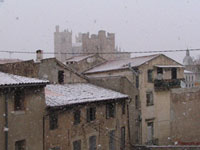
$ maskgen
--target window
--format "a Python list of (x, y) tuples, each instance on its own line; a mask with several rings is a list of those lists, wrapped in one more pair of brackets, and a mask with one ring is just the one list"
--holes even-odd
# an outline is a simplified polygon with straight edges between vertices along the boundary
[(49, 124), (50, 130), (54, 130), (54, 129), (58, 128), (58, 115), (54, 113), (52, 113), (51, 115), (50, 113), (49, 120)]
[(96, 108), (95, 107), (91, 107), (87, 109), (87, 120), (88, 122), (92, 121), (96, 119)]
[(48, 150), (60, 150), (60, 147), (56, 146), (56, 147), (51, 148)]
[(81, 123), (80, 122), (80, 117), (81, 113), (80, 110), (76, 110), (74, 113), (74, 125)]
[(146, 98), (147, 106), (149, 106), (153, 105), (153, 93), (151, 92), (147, 92), (146, 94)]
[(15, 150), (26, 150), (26, 141), (24, 140), (19, 140), (21, 141), (16, 141), (15, 144)]
[[(171, 78), (173, 79), (177, 79), (177, 69), (176, 68), (172, 68), (171, 71)], [(190, 78), (189, 79), (190, 81)]]
[(116, 149), (115, 146), (115, 130), (111, 130), (109, 133), (109, 150), (115, 150)]
[(137, 75), (136, 78), (136, 88), (139, 88), (139, 75)]
[(135, 108), (138, 109), (139, 108), (139, 104), (138, 95), (136, 95), (135, 98)]
[(147, 141), (152, 141), (153, 139), (154, 132), (153, 127), (153, 122), (147, 122)]
[(62, 70), (60, 71), (58, 71), (58, 82), (59, 84), (63, 84), (64, 82), (64, 71)]
[(81, 150), (81, 140), (76, 140), (78, 141), (74, 141), (73, 144), (73, 150)]
[(148, 82), (153, 82), (153, 70), (149, 70), (147, 71), (148, 77)]
[(96, 136), (92, 136), (90, 137), (89, 138), (89, 150), (96, 150), (97, 149), (96, 144)]
[(122, 114), (125, 114), (126, 106), (126, 104), (124, 100), (122, 103)]
[(116, 117), (115, 116), (115, 104), (113, 103), (108, 103), (110, 104), (106, 104), (106, 118)]
[(157, 68), (157, 74), (163, 74), (163, 68)]
[(120, 150), (124, 150), (125, 148), (125, 127), (121, 127), (121, 139)]
[(24, 101), (24, 91), (22, 90), (16, 90), (14, 93), (14, 110), (17, 111), (21, 110), (25, 110)]

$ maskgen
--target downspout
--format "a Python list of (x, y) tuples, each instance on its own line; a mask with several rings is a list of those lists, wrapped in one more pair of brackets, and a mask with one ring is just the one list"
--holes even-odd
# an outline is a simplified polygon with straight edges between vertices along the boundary
[(8, 150), (8, 129), (9, 131), (8, 126), (8, 91), (10, 90), (6, 90), (5, 93), (5, 124), (4, 128), (5, 138), (5, 150)]
[(129, 98), (129, 104), (127, 106), (127, 111), (128, 125), (128, 132), (129, 144), (131, 144), (132, 146), (130, 139), (131, 141), (130, 132), (130, 122), (129, 118), (130, 120), (129, 116), (130, 118), (129, 113), (129, 105), (131, 100)]

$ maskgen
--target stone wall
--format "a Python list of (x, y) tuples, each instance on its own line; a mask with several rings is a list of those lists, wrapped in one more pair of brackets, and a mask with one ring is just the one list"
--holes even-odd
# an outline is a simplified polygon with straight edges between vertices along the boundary
[(196, 86), (196, 88), (173, 89), (171, 92), (171, 139), (173, 143), (175, 143), (183, 145), (200, 145), (200, 130), (199, 126), (200, 122), (200, 98), (199, 100), (200, 94), (200, 88)]
[(140, 124), (138, 119), (139, 113), (140, 115), (139, 106), (136, 110), (135, 103), (135, 97), (138, 96), (138, 91), (135, 87), (134, 84), (129, 81), (126, 77), (118, 76), (109, 76), (105, 77), (102, 77), (90, 78), (89, 81), (90, 82), (95, 85), (110, 89), (121, 93), (129, 95), (131, 99), (131, 101), (129, 105), (129, 113), (130, 133), (131, 141), (129, 141), (133, 144), (138, 143), (141, 141), (140, 133), (141, 129)]
[[(127, 150), (129, 150), (129, 139), (128, 116), (127, 109), (128, 105), (128, 101), (126, 101), (126, 109), (125, 114), (122, 114), (122, 100), (116, 102), (116, 114), (114, 118), (106, 118), (106, 101), (97, 103), (91, 103), (80, 105), (76, 105), (64, 108), (64, 111), (59, 112), (59, 110), (54, 113), (58, 113), (58, 128), (53, 130), (49, 130), (49, 118), (47, 114), (45, 121), (45, 137), (46, 145), (45, 150), (49, 150), (49, 148), (58, 147), (63, 150), (69, 150), (73, 149), (73, 142), (77, 140), (81, 140), (81, 149), (89, 149), (89, 136), (96, 136), (96, 143), (97, 149), (105, 150), (109, 149), (109, 133), (111, 130), (115, 130), (115, 134), (113, 138), (114, 138), (116, 150), (120, 150), (121, 138), (121, 127), (125, 127), (125, 134), (126, 144)], [(96, 120), (89, 122), (87, 120), (87, 107), (96, 107)], [(75, 125), (74, 124), (74, 111), (78, 109), (81, 111), (80, 123)]]

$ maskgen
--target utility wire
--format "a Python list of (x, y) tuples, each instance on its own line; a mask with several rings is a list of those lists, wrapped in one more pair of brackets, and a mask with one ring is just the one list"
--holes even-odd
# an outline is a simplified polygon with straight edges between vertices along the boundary
[[(175, 52), (183, 52), (188, 50), (191, 51), (200, 51), (200, 48), (196, 48), (198, 49), (175, 49), (167, 50), (151, 51), (143, 51), (127, 52), (97, 52), (95, 53), (94, 51), (94, 53), (88, 52), (72, 53), (68, 52), (57, 53), (55, 52), (43, 52), (43, 54), (81, 54), (79, 55), (84, 54), (96, 54), (96, 53), (101, 54), (132, 54), (136, 53), (134, 54), (147, 53), (165, 53), (172, 52), (170, 53)], [(0, 53), (19, 53), (30, 54), (34, 54), (37, 52), (33, 51), (35, 52), (31, 51), (5, 51), (1, 50)]]

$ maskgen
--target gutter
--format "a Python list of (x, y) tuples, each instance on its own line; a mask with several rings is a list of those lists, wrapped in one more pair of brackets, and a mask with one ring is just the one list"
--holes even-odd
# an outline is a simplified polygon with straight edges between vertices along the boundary
[(4, 128), (5, 138), (5, 150), (8, 150), (8, 129), (9, 131), (8, 124), (8, 91), (10, 90), (6, 90), (5, 93), (5, 117), (4, 115), (5, 119), (5, 124)]

